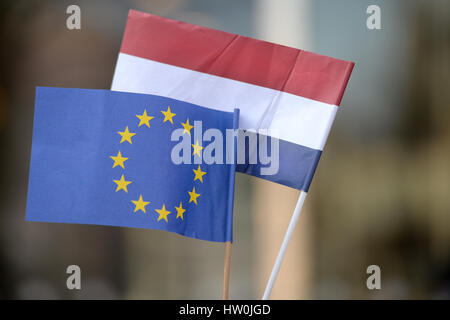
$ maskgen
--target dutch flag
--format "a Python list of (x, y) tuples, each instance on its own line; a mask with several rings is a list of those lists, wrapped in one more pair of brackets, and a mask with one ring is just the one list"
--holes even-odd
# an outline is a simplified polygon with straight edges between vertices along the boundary
[(238, 165), (237, 170), (307, 192), (353, 67), (353, 63), (305, 51), (173, 20), (149, 14), (130, 10), (112, 84), (112, 90), (160, 95), (223, 111), (233, 111), (234, 107), (240, 109), (240, 128), (244, 130), (254, 130), (267, 129), (269, 133), (274, 131), (279, 141), (279, 165), (276, 175), (261, 175), (261, 163)]

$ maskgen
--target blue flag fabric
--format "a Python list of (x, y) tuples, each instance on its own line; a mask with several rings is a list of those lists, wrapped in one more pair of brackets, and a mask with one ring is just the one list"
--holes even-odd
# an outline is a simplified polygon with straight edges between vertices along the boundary
[[(232, 241), (232, 223), (235, 164), (198, 163), (200, 157), (208, 146), (202, 143), (202, 132), (212, 128), (218, 129), (226, 138), (226, 130), (238, 128), (238, 109), (233, 113), (209, 109), (181, 101), (159, 96), (99, 90), (53, 88), (39, 87), (36, 92), (34, 127), (31, 157), (26, 221), (89, 224), (157, 229), (169, 231), (190, 237), (219, 242)], [(180, 144), (183, 139), (188, 139), (190, 164), (175, 164), (171, 156), (175, 146)], [(184, 130), (178, 140), (172, 141), (171, 136), (176, 127)], [(201, 121), (200, 136), (195, 125)], [(230, 153), (223, 142), (223, 154)], [(235, 145), (230, 151), (235, 154)]]

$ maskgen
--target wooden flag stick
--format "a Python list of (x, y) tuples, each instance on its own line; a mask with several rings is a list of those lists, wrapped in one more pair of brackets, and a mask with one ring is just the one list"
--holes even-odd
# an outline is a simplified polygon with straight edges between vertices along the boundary
[(224, 266), (223, 284), (222, 297), (223, 300), (228, 300), (229, 296), (229, 286), (230, 272), (231, 252), (231, 242), (227, 241), (225, 244)]
[(297, 222), (306, 197), (307, 193), (303, 191), (301, 192), (292, 216), (287, 230), (283, 241), (277, 257), (268, 282), (262, 299), (266, 301), (269, 297), (274, 284), (286, 252), (287, 247), (291, 238)]

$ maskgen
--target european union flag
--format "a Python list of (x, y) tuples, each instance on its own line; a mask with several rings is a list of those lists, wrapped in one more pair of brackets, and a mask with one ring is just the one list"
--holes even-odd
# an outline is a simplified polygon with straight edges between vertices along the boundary
[(101, 90), (71, 89), (39, 87), (36, 91), (35, 111), (26, 220), (31, 221), (87, 224), (160, 229), (199, 239), (224, 242), (232, 240), (232, 220), (235, 167), (234, 157), (235, 153), (234, 136), (226, 133), (238, 128), (238, 109), (234, 113), (209, 109), (181, 101), (158, 96)]

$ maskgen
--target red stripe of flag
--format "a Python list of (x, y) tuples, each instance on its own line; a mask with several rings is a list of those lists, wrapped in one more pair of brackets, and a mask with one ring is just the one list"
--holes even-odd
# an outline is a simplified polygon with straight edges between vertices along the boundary
[(335, 105), (339, 105), (353, 67), (353, 63), (309, 52), (204, 27), (194, 25), (141, 12), (130, 10), (120, 52), (127, 54), (167, 64), (248, 83), (289, 93), (311, 99)]

